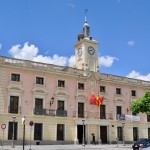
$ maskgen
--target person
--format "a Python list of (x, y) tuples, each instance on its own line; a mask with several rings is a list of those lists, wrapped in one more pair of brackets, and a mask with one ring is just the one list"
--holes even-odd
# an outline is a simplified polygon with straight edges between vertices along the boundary
[(92, 135), (92, 144), (95, 144), (96, 146), (95, 135), (94, 133), (90, 134)]

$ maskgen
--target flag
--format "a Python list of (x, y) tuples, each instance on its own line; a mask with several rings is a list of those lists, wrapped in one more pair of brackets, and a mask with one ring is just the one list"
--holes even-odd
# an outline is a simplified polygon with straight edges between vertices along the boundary
[(104, 97), (100, 97), (99, 94), (96, 98), (93, 94), (90, 99), (90, 103), (92, 103), (98, 106), (97, 107), (101, 106), (99, 105), (103, 105), (102, 104), (104, 100)]
[(95, 105), (96, 99), (96, 98), (93, 94), (90, 99), (90, 103), (94, 103)]

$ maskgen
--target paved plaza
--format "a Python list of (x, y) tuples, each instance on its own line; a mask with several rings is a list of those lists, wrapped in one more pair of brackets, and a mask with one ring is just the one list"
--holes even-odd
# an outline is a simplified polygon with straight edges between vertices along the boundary
[[(124, 146), (125, 145), (119, 144), (118, 146), (115, 144), (108, 144), (104, 145), (84, 145), (86, 146), (78, 145), (32, 145), (31, 148), (33, 150), (93, 150), (91, 149), (95, 150), (93, 149), (98, 150), (132, 150), (132, 146), (130, 143), (128, 146), (128, 144)], [(3, 149), (1, 146), (0, 150), (23, 150), (23, 146), (19, 145), (15, 146), (15, 148), (11, 148), (13, 147), (7, 145), (6, 147), (4, 144)], [(24, 149), (25, 150), (30, 150), (30, 146), (28, 145), (26, 145)]]

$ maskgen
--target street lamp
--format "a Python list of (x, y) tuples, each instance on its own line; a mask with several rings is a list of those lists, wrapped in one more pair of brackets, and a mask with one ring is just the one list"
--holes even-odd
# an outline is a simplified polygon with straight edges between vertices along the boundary
[(50, 101), (50, 108), (51, 106), (54, 102), (54, 97), (52, 97)]
[(123, 144), (125, 147), (125, 132), (124, 131), (125, 121), (123, 119), (122, 123), (123, 131), (122, 130), (123, 134)]
[(84, 127), (85, 119), (82, 119), (83, 125), (83, 137), (82, 142), (82, 146), (85, 146), (85, 142), (84, 131)]
[(24, 150), (25, 142), (25, 123), (26, 117), (24, 117), (26, 116), (22, 117), (22, 121), (23, 129), (23, 150)]
[(12, 140), (12, 148), (15, 148), (14, 140), (15, 132), (14, 134), (15, 130), (15, 122), (16, 116), (14, 115), (12, 116), (13, 122), (13, 127)]

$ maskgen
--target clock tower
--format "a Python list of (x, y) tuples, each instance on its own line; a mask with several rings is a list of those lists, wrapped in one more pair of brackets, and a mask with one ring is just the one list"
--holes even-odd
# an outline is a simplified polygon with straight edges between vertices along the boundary
[(98, 47), (99, 43), (97, 41), (93, 40), (91, 36), (90, 35), (90, 27), (88, 23), (87, 22), (86, 11), (85, 13), (85, 21), (83, 27), (82, 34), (79, 34), (78, 37), (78, 41), (75, 45), (75, 49), (76, 63), (76, 67), (77, 69), (81, 69), (86, 71), (90, 71), (97, 72), (99, 71), (98, 58)]

